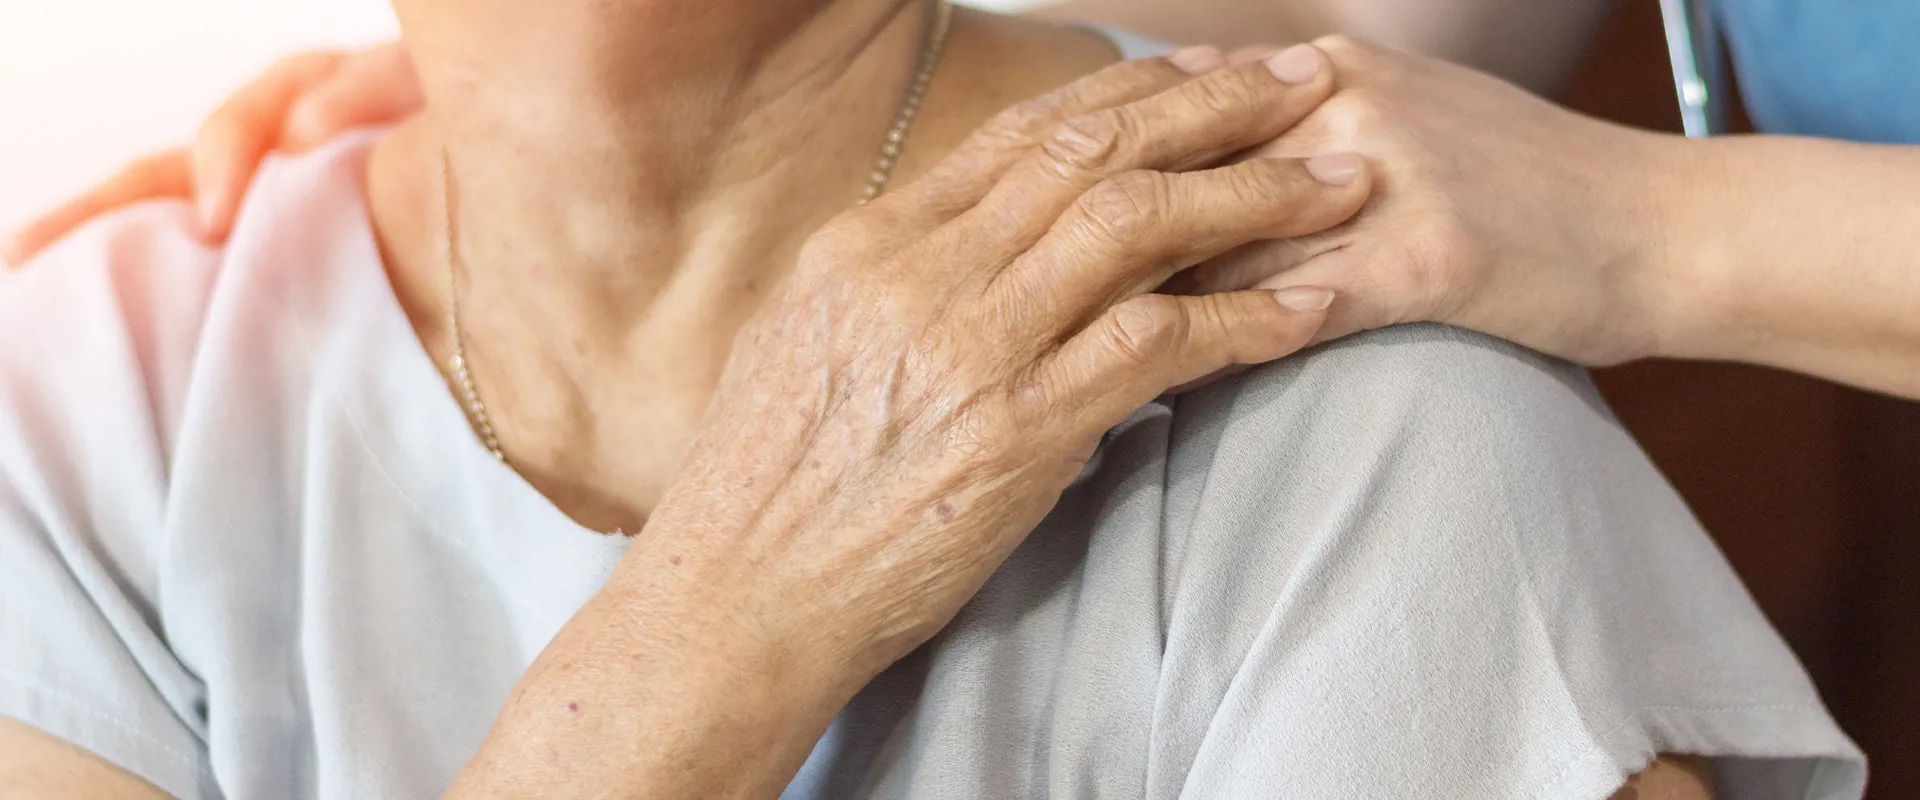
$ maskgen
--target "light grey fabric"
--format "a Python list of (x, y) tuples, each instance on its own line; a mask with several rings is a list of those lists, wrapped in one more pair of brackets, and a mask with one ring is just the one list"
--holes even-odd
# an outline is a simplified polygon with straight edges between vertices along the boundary
[[(1110, 436), (1096, 464), (946, 633), (876, 681), (848, 708), (787, 795), (792, 798), (1245, 797), (1603, 798), (1660, 750), (1746, 756), (1723, 769), (1734, 798), (1843, 798), (1860, 794), (1861, 756), (1830, 721), (1801, 671), (1676, 497), (1612, 420), (1578, 370), (1480, 337), (1427, 325), (1361, 336), (1142, 411)], [(479, 446), (391, 293), (369, 230), (360, 179), (372, 137), (360, 135), (315, 155), (269, 166), (224, 250), (195, 244), (186, 208), (151, 205), (96, 224), (54, 249), (0, 299), (0, 710), (84, 747), (184, 798), (433, 797), (468, 757), (522, 670), (606, 576), (625, 544), (579, 528)]]

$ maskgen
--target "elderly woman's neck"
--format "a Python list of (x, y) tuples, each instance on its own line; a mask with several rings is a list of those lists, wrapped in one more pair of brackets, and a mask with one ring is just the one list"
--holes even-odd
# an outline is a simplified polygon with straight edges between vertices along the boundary
[[(467, 265), (458, 292), (468, 362), (512, 463), (562, 507), (590, 526), (635, 528), (677, 467), (739, 328), (781, 278), (808, 232), (856, 202), (911, 73), (933, 10), (929, 0), (517, 0), (412, 0), (447, 4), (446, 11), (402, 13), (430, 95), (431, 113), (383, 140), (369, 168), (368, 196), (393, 285), (428, 350), (444, 365), (450, 357), (448, 263), (438, 255), (442, 224), (435, 166), (443, 144), (451, 157), (460, 261)], [(907, 181), (996, 110), (1095, 70), (1116, 58), (1110, 42), (1082, 31), (970, 12), (956, 12), (948, 48), (895, 177)], [(741, 8), (791, 18), (734, 18)], [(473, 15), (488, 11), (503, 14), (491, 23)]]
[(560, 0), (466, 0), (456, 3), (422, 2), (398, 4), (429, 96), (432, 126), (449, 156), (464, 260), (486, 271), (532, 265), (547, 272), (600, 273), (631, 283), (685, 260), (750, 264), (854, 201), (903, 90), (932, 14), (929, 0), (805, 0), (794, 2), (683, 0)]

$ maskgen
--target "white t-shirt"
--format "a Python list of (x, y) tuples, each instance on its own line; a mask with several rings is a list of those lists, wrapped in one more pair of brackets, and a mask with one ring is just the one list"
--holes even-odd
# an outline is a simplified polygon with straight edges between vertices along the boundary
[[(1236, 797), (1604, 798), (1659, 751), (1721, 755), (1724, 798), (1857, 798), (1865, 775), (1861, 755), (1828, 718), (1807, 679), (1685, 508), (1611, 417), (1579, 370), (1486, 338), (1432, 325), (1354, 337), (1139, 413), (1109, 436), (1094, 467), (943, 635), (874, 682), (843, 714), (789, 792), (789, 798)], [(77, 744), (181, 797), (274, 798), (435, 796), (469, 757), (523, 669), (606, 576), (627, 543), (581, 529), (480, 446), (398, 305), (373, 242), (362, 179), (372, 133), (265, 169), (226, 247), (196, 243), (182, 205), (148, 205), (93, 224), (57, 246), (0, 290), (0, 711)]]

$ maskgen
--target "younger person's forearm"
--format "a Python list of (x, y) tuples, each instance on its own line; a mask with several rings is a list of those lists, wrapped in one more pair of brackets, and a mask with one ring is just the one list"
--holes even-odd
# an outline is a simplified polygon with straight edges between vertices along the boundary
[(1662, 313), (1670, 322), (1659, 354), (1677, 357), (1742, 361), (1796, 371), (1865, 388), (1920, 400), (1920, 147), (1858, 144), (1787, 137), (1758, 136), (1675, 143), (1668, 186), (1678, 201), (1669, 209), (1669, 252), (1673, 254), (1659, 281), (1672, 306)]
[(1171, 44), (1211, 44), (1227, 49), (1245, 46), (1302, 42), (1336, 31), (1320, 8), (1320, 0), (1263, 3), (1240, 0), (1197, 0), (1191, 3), (1175, 4), (1152, 0), (1060, 0), (1039, 5), (1031, 14), (1076, 22), (1109, 25)]
[(1043, 16), (1114, 25), (1174, 44), (1214, 44), (1226, 47), (1261, 44), (1283, 45), (1335, 34), (1345, 35), (1486, 70), (1533, 91), (1550, 96), (1562, 88), (1595, 32), (1609, 4), (1595, 0), (1449, 0), (1182, 0), (1065, 0), (1036, 9)]

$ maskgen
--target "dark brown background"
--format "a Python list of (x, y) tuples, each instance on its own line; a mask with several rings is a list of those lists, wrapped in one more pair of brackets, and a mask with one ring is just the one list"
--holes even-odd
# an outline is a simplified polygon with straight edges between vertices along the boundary
[[(1811, 673), (1840, 723), (1870, 755), (1870, 797), (1879, 800), (1920, 800), (1920, 486), (1920, 406), (1767, 370), (1729, 365), (1650, 362), (1601, 372), (1596, 378), (1620, 416), (1692, 506)], [(1655, 0), (1615, 0), (1610, 20), (1564, 99), (1580, 111), (1643, 127), (1678, 131), (1678, 116)]]

